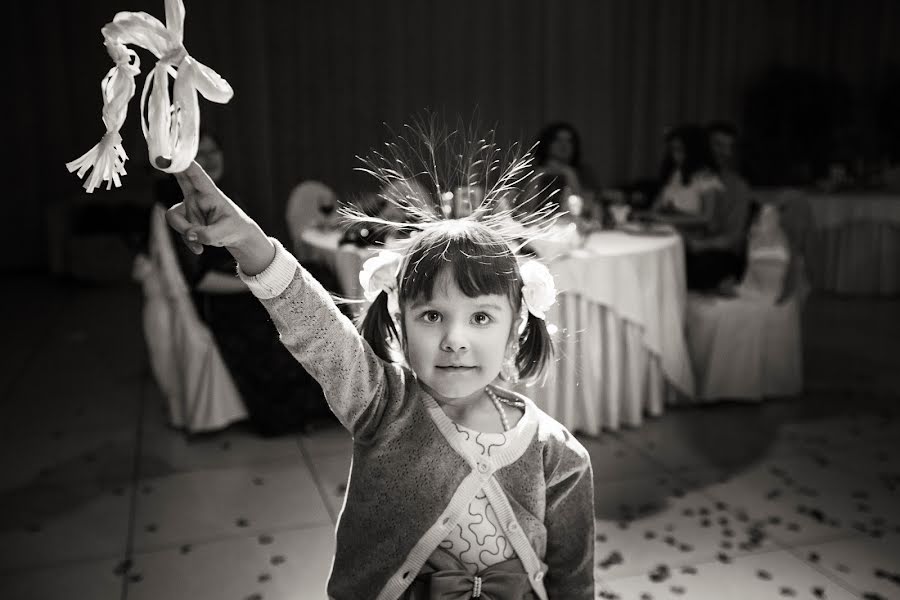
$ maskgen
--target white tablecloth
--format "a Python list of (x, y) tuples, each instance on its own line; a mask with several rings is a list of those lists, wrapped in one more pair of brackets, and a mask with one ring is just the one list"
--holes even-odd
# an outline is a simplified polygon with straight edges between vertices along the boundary
[[(639, 426), (645, 413), (656, 415), (662, 412), (665, 401), (680, 396), (693, 397), (694, 381), (684, 334), (686, 295), (683, 246), (679, 236), (637, 236), (619, 232), (603, 232), (590, 235), (583, 247), (552, 259), (549, 264), (561, 294), (558, 303), (548, 318), (560, 328), (559, 351), (555, 368), (544, 385), (524, 389), (542, 408), (570, 429), (597, 435), (602, 428), (615, 429), (622, 423)], [(542, 242), (537, 251), (553, 255), (552, 246)]]
[(788, 189), (775, 190), (760, 190), (759, 195), (762, 200), (775, 200), (783, 202), (805, 202), (808, 208), (810, 231), (805, 243), (804, 252), (811, 282), (814, 288), (844, 294), (881, 295), (900, 295), (900, 194), (883, 192), (845, 191), (828, 194)]
[(830, 194), (814, 193), (807, 193), (803, 196), (809, 203), (813, 220), (812, 226), (817, 229), (831, 229), (854, 223), (892, 223), (900, 227), (900, 194), (892, 194), (877, 192), (839, 192)]

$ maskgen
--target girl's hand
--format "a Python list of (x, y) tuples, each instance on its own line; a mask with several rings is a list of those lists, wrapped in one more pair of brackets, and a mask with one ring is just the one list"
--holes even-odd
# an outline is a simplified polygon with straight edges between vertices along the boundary
[(274, 247), (259, 226), (239, 207), (222, 192), (195, 161), (184, 172), (174, 174), (184, 196), (184, 201), (173, 206), (167, 213), (167, 221), (182, 237), (191, 251), (197, 254), (202, 253), (204, 245), (224, 247), (232, 254), (246, 274), (253, 275), (260, 273), (270, 264), (275, 252)]

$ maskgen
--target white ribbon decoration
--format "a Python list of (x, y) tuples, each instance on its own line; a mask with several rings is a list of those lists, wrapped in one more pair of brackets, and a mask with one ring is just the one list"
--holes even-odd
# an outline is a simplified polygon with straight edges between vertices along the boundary
[(547, 312), (556, 301), (557, 290), (552, 275), (547, 267), (542, 263), (536, 260), (529, 260), (520, 266), (520, 275), (523, 281), (522, 292), (523, 303), (531, 314), (540, 319), (544, 320)]
[[(226, 104), (234, 94), (231, 86), (214, 71), (192, 58), (183, 46), (183, 29), (185, 12), (182, 0), (165, 0), (166, 25), (145, 12), (120, 12), (101, 30), (107, 50), (115, 65), (102, 80), (103, 120), (107, 130), (100, 142), (82, 156), (66, 164), (70, 172), (76, 171), (79, 179), (92, 169), (83, 186), (89, 194), (106, 180), (108, 189), (121, 186), (121, 176), (126, 174), (124, 163), (127, 159), (119, 132), (126, 118), (128, 104), (135, 91), (135, 76), (140, 73), (140, 57), (126, 45), (132, 44), (145, 48), (159, 58), (151, 76), (147, 75), (141, 98), (141, 116), (143, 133), (147, 142), (151, 163), (157, 169), (172, 173), (185, 170), (196, 155), (199, 138), (199, 109), (197, 91), (210, 101)], [(168, 75), (175, 79), (171, 102), (168, 87)]]
[(402, 255), (393, 251), (383, 250), (365, 261), (359, 275), (359, 279), (366, 301), (373, 302), (381, 292), (386, 292), (388, 299), (388, 311), (392, 317), (399, 312), (399, 306), (397, 288), (398, 284), (397, 279), (402, 261)]

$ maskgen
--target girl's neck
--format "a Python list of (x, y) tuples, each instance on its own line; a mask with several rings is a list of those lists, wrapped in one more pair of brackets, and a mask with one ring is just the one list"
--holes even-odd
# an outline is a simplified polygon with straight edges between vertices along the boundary
[[(449, 419), (454, 422), (467, 428), (486, 433), (504, 433), (503, 421), (495, 405), (487, 393), (482, 390), (480, 394), (474, 395), (462, 402), (444, 401), (432, 394), (432, 396)], [(501, 403), (501, 408), (504, 412), (509, 427), (513, 429), (523, 414), (520, 409)]]

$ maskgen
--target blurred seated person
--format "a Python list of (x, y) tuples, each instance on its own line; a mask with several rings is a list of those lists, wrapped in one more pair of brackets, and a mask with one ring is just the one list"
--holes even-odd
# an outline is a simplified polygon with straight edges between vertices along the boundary
[(815, 186), (817, 190), (826, 194), (851, 189), (855, 186), (855, 180), (851, 172), (849, 165), (849, 161), (841, 159), (832, 159), (826, 164), (820, 177), (816, 177)]
[(660, 188), (659, 182), (654, 178), (643, 178), (626, 183), (618, 188), (607, 189), (602, 192), (603, 200), (608, 203), (619, 204), (623, 203), (629, 205), (634, 211), (646, 211), (650, 209), (658, 195)]
[(338, 228), (340, 219), (336, 211), (338, 203), (338, 198), (334, 191), (324, 183), (312, 180), (306, 180), (295, 186), (289, 197), (286, 213), (287, 223), (290, 235), (295, 243), (302, 232), (307, 229), (333, 230)]
[[(331, 422), (334, 418), (325, 401), (320, 387), (281, 343), (276, 330), (267, 312), (236, 275), (236, 262), (225, 248), (205, 247), (201, 255), (193, 254), (181, 240), (174, 238), (174, 229), (167, 228), (173, 236), (173, 242), (185, 280), (191, 288), (198, 314), (212, 332), (220, 353), (234, 380), (247, 410), (251, 427), (264, 436), (272, 436), (308, 429), (313, 426)], [(216, 139), (207, 132), (201, 132), (196, 160), (217, 184), (221, 184), (225, 176), (224, 154)], [(172, 175), (166, 175), (155, 183), (155, 199), (167, 208), (183, 200), (183, 193)]]
[(357, 202), (356, 209), (367, 215), (374, 217), (372, 222), (353, 222), (345, 231), (338, 244), (351, 244), (361, 248), (375, 246), (383, 246), (392, 239), (408, 237), (409, 231), (392, 227), (378, 222), (379, 219), (393, 223), (417, 222), (416, 212), (420, 211), (434, 213), (435, 207), (431, 194), (416, 180), (407, 180), (384, 186), (379, 192), (363, 195)]
[[(900, 193), (900, 147), (898, 147), (888, 151), (882, 162), (882, 166), (878, 175), (879, 182), (883, 188), (888, 191)], [(896, 144), (900, 146), (900, 140)]]
[(525, 200), (520, 208), (527, 213), (532, 213), (548, 205), (560, 207), (564, 210), (572, 210), (576, 206), (568, 206), (569, 195), (579, 196), (584, 202), (577, 204), (586, 214), (592, 209), (592, 201), (584, 199), (591, 195), (590, 191), (593, 187), (592, 179), (581, 162), (581, 144), (580, 137), (572, 124), (564, 122), (555, 122), (548, 125), (540, 132), (534, 151), (534, 173), (525, 191)]
[(751, 191), (747, 182), (738, 170), (737, 151), (737, 130), (732, 124), (722, 121), (709, 123), (706, 129), (708, 142), (714, 170), (724, 189), (714, 205), (710, 225), (706, 231), (693, 232), (685, 237), (690, 289), (709, 291), (731, 288), (742, 276), (745, 263), (745, 246), (750, 217)]
[(685, 234), (707, 233), (712, 225), (717, 203), (723, 191), (723, 184), (712, 168), (705, 131), (701, 126), (687, 124), (671, 129), (664, 137), (666, 152), (661, 165), (659, 177), (660, 191), (651, 208), (651, 214), (655, 220), (670, 223)]

